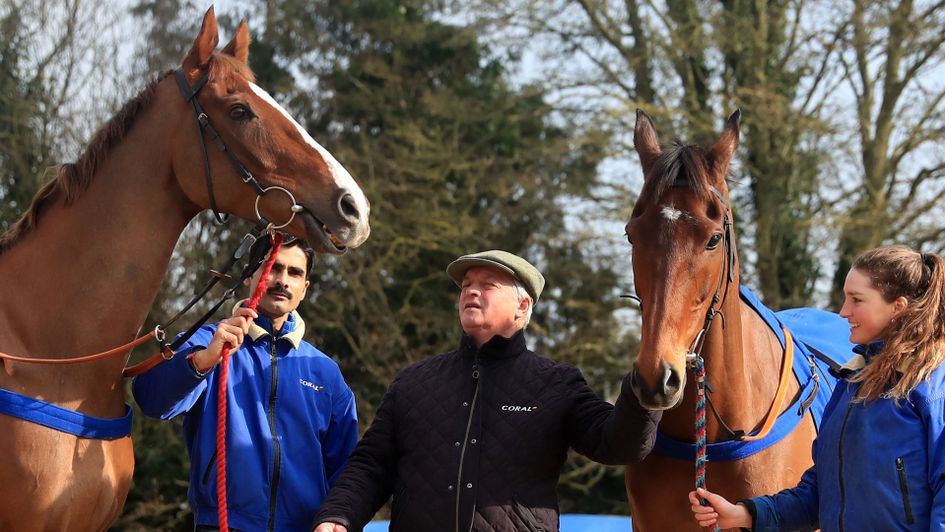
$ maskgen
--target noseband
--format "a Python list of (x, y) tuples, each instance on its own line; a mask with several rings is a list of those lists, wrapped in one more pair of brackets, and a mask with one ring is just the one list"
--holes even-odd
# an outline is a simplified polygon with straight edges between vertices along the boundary
[(218, 223), (223, 224), (227, 223), (229, 219), (229, 214), (220, 214), (215, 199), (212, 175), (204, 137), (204, 130), (208, 133), (211, 139), (219, 150), (226, 155), (232, 166), (242, 181), (252, 187), (257, 195), (255, 203), (255, 212), (259, 221), (263, 220), (259, 208), (260, 199), (268, 192), (273, 190), (282, 192), (288, 196), (292, 204), (290, 208), (291, 214), (287, 221), (280, 225), (274, 225), (272, 229), (280, 229), (288, 225), (293, 221), (296, 214), (305, 209), (297, 202), (292, 193), (283, 187), (275, 186), (263, 187), (255, 177), (226, 145), (219, 133), (210, 123), (207, 115), (198, 101), (197, 96), (200, 91), (206, 84), (209, 78), (209, 72), (204, 74), (192, 88), (187, 81), (182, 68), (178, 68), (174, 74), (179, 88), (184, 98), (192, 106), (198, 127), (199, 133), (200, 148), (203, 160), (204, 171), (210, 206)]

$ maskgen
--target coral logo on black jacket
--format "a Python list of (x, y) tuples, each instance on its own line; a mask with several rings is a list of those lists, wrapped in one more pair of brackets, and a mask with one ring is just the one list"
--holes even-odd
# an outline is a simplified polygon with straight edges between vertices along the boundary
[(501, 408), (502, 411), (513, 412), (532, 412), (538, 410), (538, 406), (528, 406), (506, 405), (502, 405)]

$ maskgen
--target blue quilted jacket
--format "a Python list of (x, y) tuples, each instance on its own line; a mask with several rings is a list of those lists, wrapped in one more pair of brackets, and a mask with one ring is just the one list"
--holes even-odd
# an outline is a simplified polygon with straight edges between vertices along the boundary
[[(868, 402), (852, 402), (859, 386), (841, 378), (825, 411), (823, 422), (812, 449), (814, 465), (805, 472), (798, 486), (773, 495), (751, 499), (748, 504), (754, 515), (754, 531), (811, 530), (819, 528), (825, 531), (906, 530), (945, 530), (945, 387), (945, 365), (938, 368), (904, 401), (897, 405), (892, 399), (880, 399)], [(845, 376), (864, 366), (871, 356), (881, 350), (881, 343), (867, 347), (857, 346), (858, 356), (842, 369)]]

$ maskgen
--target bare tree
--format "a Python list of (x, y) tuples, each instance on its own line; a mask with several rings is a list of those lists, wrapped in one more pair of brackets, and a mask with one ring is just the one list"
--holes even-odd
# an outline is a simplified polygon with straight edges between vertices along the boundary
[(855, 0), (848, 11), (843, 37), (845, 46), (840, 65), (849, 90), (848, 97), (855, 102), (855, 115), (847, 121), (853, 134), (849, 140), (856, 150), (845, 184), (849, 202), (841, 203), (848, 214), (841, 219), (837, 266), (834, 274), (832, 298), (835, 303), (841, 300), (844, 279), (855, 255), (861, 251), (888, 241), (897, 241), (940, 252), (945, 242), (945, 230), (942, 225), (943, 205), (940, 199), (945, 189), (945, 156), (940, 149), (945, 136), (945, 85), (943, 76), (945, 64), (945, 32), (945, 3), (938, 1), (917, 4), (911, 1), (873, 3)]
[[(838, 82), (835, 72), (827, 67), (836, 59), (839, 37), (833, 19), (806, 16), (817, 4), (803, 1), (753, 2), (734, 0), (707, 3), (692, 0), (640, 1), (540, 1), (502, 2), (486, 0), (481, 21), (506, 45), (539, 51), (548, 83), (555, 87), (555, 107), (586, 124), (604, 124), (612, 134), (611, 154), (626, 157), (633, 108), (641, 107), (657, 117), (664, 134), (677, 134), (698, 144), (711, 140), (722, 118), (737, 106), (743, 109), (745, 140), (736, 173), (748, 186), (735, 188), (741, 228), (751, 243), (745, 262), (769, 305), (778, 308), (809, 303), (819, 271), (811, 231), (824, 206), (818, 193), (819, 170), (824, 158), (819, 138), (825, 134), (827, 97)], [(624, 194), (622, 210), (625, 214), (630, 202)]]
[(121, 97), (116, 90), (121, 55), (119, 50), (122, 28), (110, 23), (115, 18), (107, 13), (112, 6), (88, 0), (67, 0), (59, 2), (8, 0), (0, 4), (0, 180), (0, 198), (4, 199), (0, 214), (0, 230), (5, 229), (27, 207), (32, 196), (45, 179), (47, 167), (72, 158), (102, 119), (110, 114)]

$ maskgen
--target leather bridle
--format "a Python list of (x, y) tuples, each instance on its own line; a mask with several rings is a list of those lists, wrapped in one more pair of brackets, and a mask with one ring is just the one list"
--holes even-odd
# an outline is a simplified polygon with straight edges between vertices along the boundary
[[(731, 207), (729, 202), (717, 187), (710, 185), (710, 190), (719, 200), (724, 210), (722, 243), (723, 249), (719, 280), (711, 302), (706, 312), (703, 325), (692, 342), (686, 354), (686, 364), (688, 369), (693, 370), (698, 366), (704, 367), (702, 353), (706, 338), (716, 316), (721, 316), (723, 330), (725, 325), (725, 318), (721, 309), (724, 305), (734, 279), (737, 257), (734, 247), (734, 230), (731, 214)], [(733, 439), (739, 440), (745, 438), (745, 430), (732, 430), (718, 412), (711, 399), (712, 388), (706, 375), (704, 375), (705, 399), (718, 423), (729, 435)], [(683, 177), (677, 177), (671, 187), (688, 187), (690, 183)]]
[[(255, 210), (258, 221), (252, 231), (245, 235), (239, 246), (231, 255), (225, 266), (218, 272), (212, 271), (214, 277), (176, 315), (147, 334), (124, 345), (95, 354), (76, 357), (51, 359), (16, 356), (0, 352), (0, 359), (37, 364), (69, 364), (95, 361), (126, 353), (131, 349), (152, 339), (156, 339), (161, 347), (158, 353), (141, 363), (124, 370), (124, 376), (133, 376), (144, 372), (164, 360), (169, 360), (177, 349), (199, 329), (222, 305), (225, 301), (233, 298), (242, 281), (251, 277), (263, 261), (265, 253), (242, 271), (236, 279), (226, 274), (263, 234), (287, 226), (293, 221), (296, 214), (306, 209), (297, 203), (292, 193), (283, 187), (275, 186), (264, 187), (227, 146), (217, 130), (211, 125), (208, 117), (196, 96), (209, 80), (209, 73), (205, 73), (193, 87), (188, 84), (182, 68), (178, 68), (174, 73), (179, 88), (186, 101), (191, 104), (197, 123), (206, 184), (210, 205), (216, 220), (222, 224), (228, 221), (229, 215), (221, 215), (216, 204), (211, 170), (204, 135), (204, 130), (220, 151), (225, 154), (239, 177), (256, 192)], [(166, 343), (166, 330), (208, 294), (210, 290), (221, 280), (228, 281), (229, 285), (224, 294), (208, 311), (170, 344)], [(275, 225), (262, 216), (259, 209), (259, 200), (271, 190), (281, 191), (289, 197), (292, 204), (290, 208), (291, 214), (288, 220), (280, 225)]]
[[(722, 310), (734, 279), (737, 257), (734, 245), (734, 230), (730, 203), (717, 187), (710, 185), (710, 190), (718, 199), (724, 209), (722, 245), (723, 245), (722, 263), (716, 290), (705, 316), (703, 325), (691, 344), (686, 356), (687, 368), (695, 372), (698, 368), (702, 376), (702, 385), (705, 389), (704, 397), (720, 427), (726, 432), (731, 439), (741, 441), (754, 441), (764, 438), (771, 430), (786, 396), (788, 379), (790, 378), (794, 350), (792, 337), (788, 329), (782, 329), (785, 336), (784, 358), (777, 389), (771, 408), (763, 420), (761, 429), (755, 434), (749, 435), (743, 430), (733, 429), (725, 422), (711, 400), (712, 388), (704, 369), (704, 361), (702, 354), (706, 338), (716, 316), (721, 316), (723, 329), (725, 325)], [(678, 176), (671, 186), (676, 187), (689, 186), (688, 180)], [(802, 410), (808, 406), (816, 394), (811, 394), (806, 404), (802, 405)]]
[[(703, 326), (694, 339), (686, 355), (687, 365), (691, 366), (695, 358), (701, 356), (706, 337), (716, 316), (721, 315), (724, 323), (724, 315), (721, 310), (725, 302), (731, 285), (734, 281), (734, 276), (737, 258), (733, 243), (734, 239), (730, 204), (720, 191), (714, 186), (709, 186), (711, 190), (721, 203), (724, 210), (722, 243), (723, 247), (723, 261), (716, 290), (705, 316)], [(671, 186), (676, 187), (688, 186), (688, 181), (679, 176)]]
[[(723, 246), (722, 261), (716, 288), (704, 317), (703, 324), (692, 341), (686, 355), (686, 365), (688, 370), (694, 370), (698, 366), (704, 367), (704, 360), (702, 356), (706, 338), (717, 316), (722, 317), (722, 327), (725, 328), (725, 317), (722, 311), (735, 276), (737, 257), (734, 245), (734, 229), (730, 202), (717, 187), (710, 185), (709, 189), (718, 200), (724, 210), (723, 221), (723, 233), (721, 245)], [(706, 375), (704, 382), (706, 402), (720, 426), (733, 440), (746, 440), (746, 431), (732, 429), (723, 419), (712, 402), (710, 394), (714, 392)], [(673, 181), (671, 188), (689, 187), (690, 183), (685, 177), (679, 176)], [(642, 300), (634, 295), (624, 295), (639, 302), (642, 310)], [(779, 388), (783, 387), (780, 382)]]
[(256, 215), (259, 220), (263, 219), (259, 210), (259, 201), (268, 192), (274, 190), (283, 192), (289, 197), (292, 204), (290, 208), (291, 214), (289, 218), (285, 223), (273, 226), (273, 229), (279, 229), (288, 225), (293, 221), (296, 214), (303, 211), (304, 207), (297, 202), (293, 194), (285, 188), (277, 186), (263, 187), (256, 178), (227, 146), (219, 133), (210, 123), (208, 116), (199, 102), (197, 97), (202, 88), (206, 85), (209, 79), (209, 72), (205, 73), (199, 78), (194, 86), (189, 86), (182, 67), (177, 69), (174, 73), (177, 84), (185, 100), (191, 104), (197, 122), (199, 143), (203, 162), (205, 180), (210, 206), (218, 223), (225, 224), (229, 219), (229, 215), (220, 213), (216, 203), (211, 169), (204, 136), (205, 131), (218, 149), (227, 156), (234, 170), (241, 180), (252, 188), (257, 195), (255, 206)]

